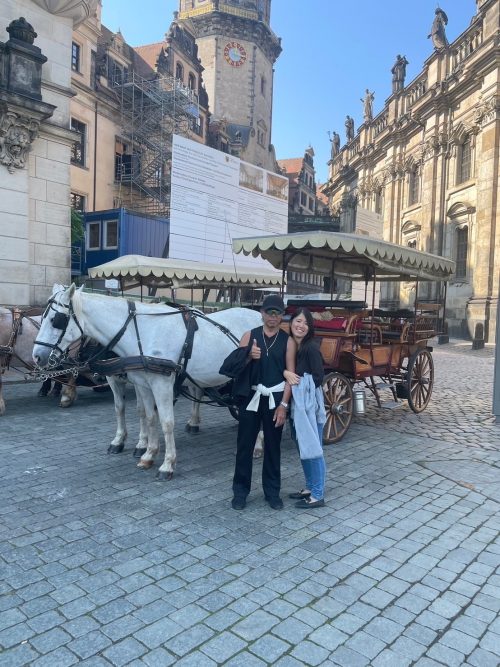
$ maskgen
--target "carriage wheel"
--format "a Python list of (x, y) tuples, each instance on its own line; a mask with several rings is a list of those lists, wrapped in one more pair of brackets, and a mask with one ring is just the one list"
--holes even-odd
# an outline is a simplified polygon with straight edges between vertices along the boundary
[(323, 433), (323, 440), (325, 444), (331, 444), (339, 441), (347, 431), (351, 423), (353, 412), (353, 394), (351, 384), (345, 376), (337, 372), (334, 372), (327, 375), (323, 382), (323, 389), (327, 419)]
[(434, 366), (431, 353), (425, 348), (414, 353), (408, 361), (407, 376), (408, 402), (411, 409), (416, 413), (422, 412), (427, 406), (431, 397), (434, 380)]

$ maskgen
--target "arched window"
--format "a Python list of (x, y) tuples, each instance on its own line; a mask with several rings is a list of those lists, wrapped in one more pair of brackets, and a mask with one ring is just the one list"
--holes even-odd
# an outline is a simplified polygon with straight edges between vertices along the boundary
[(195, 76), (191, 71), (188, 76), (188, 88), (191, 90), (195, 90), (196, 88), (196, 78)]
[(178, 61), (176, 64), (176, 67), (175, 78), (181, 81), (182, 82), (184, 78), (184, 69), (182, 63)]
[(455, 259), (456, 263), (455, 278), (458, 279), (463, 279), (467, 277), (467, 266), (468, 244), (468, 226), (463, 226), (461, 227), (457, 227), (455, 231)]
[(409, 188), (408, 205), (410, 206), (419, 202), (420, 200), (420, 169), (419, 165), (415, 165), (410, 173), (409, 182)]
[(469, 134), (458, 148), (457, 162), (457, 184), (462, 183), (470, 179), (472, 168), (472, 153), (471, 138)]

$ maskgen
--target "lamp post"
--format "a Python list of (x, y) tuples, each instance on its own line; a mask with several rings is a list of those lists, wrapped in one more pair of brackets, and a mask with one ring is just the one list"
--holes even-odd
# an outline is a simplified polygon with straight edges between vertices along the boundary
[(494, 371), (493, 398), (493, 413), (495, 417), (495, 423), (500, 425), (500, 313), (497, 308), (496, 329), (496, 337)]

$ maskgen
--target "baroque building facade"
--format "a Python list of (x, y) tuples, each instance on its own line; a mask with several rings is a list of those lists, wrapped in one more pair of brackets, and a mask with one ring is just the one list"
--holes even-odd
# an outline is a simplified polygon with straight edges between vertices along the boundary
[(70, 156), (75, 134), (70, 129), (71, 73), (71, 37), (74, 26), (92, 14), (97, 0), (17, 0), (0, 3), (0, 303), (11, 305), (31, 305), (45, 303), (54, 283), (67, 283), (70, 278)]
[[(493, 343), (498, 305), (500, 265), (500, 237), (497, 220), (499, 211), (500, 129), (500, 0), (476, 0), (476, 12), (467, 29), (449, 45), (443, 33), (434, 42), (435, 49), (412, 82), (404, 86), (404, 69), (393, 68), (393, 94), (388, 98), (382, 111), (373, 118), (370, 107), (357, 134), (349, 136), (346, 144), (333, 154), (329, 164), (329, 181), (322, 187), (332, 212), (340, 215), (343, 230), (352, 232), (357, 210), (366, 209), (382, 216), (384, 240), (455, 259), (456, 270), (447, 292), (447, 318), (451, 335), (483, 337)], [(382, 300), (388, 307), (413, 300), (405, 285), (388, 287), (382, 294)], [(438, 288), (423, 284), (419, 287), (419, 299), (434, 299)]]

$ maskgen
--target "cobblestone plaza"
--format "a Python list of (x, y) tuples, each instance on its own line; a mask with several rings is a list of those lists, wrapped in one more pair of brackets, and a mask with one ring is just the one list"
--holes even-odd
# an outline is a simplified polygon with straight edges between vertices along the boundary
[(233, 512), (230, 505), (236, 434), (235, 420), (224, 409), (204, 407), (200, 435), (184, 433), (189, 406), (183, 398), (176, 407), (177, 468), (172, 482), (155, 482), (155, 471), (139, 472), (131, 455), (138, 433), (132, 389), (128, 408), (129, 436), (126, 452), (115, 457), (105, 454), (116, 424), (111, 396), (81, 389), (77, 403), (70, 410), (60, 410), (51, 398), (37, 398), (35, 385), (5, 386), (7, 412), (0, 422), (0, 449), (3, 461), (0, 494), (0, 666), (65, 667), (71, 665), (191, 666), (230, 665), (234, 667), (319, 665), (419, 667), (467, 665), (491, 667), (500, 665), (500, 429), (491, 422), (493, 350), (470, 351), (470, 342), (435, 348), (436, 382), (430, 407), (418, 417), (406, 407), (391, 411), (376, 410), (370, 398), (368, 416), (357, 418), (342, 443), (325, 448), (328, 471), (326, 507), (300, 512), (286, 495), (302, 487), (302, 473), (296, 450), (288, 434), (283, 439), (283, 511), (274, 511), (265, 503), (260, 484), (260, 460), (255, 463), (253, 489), (245, 512)]

